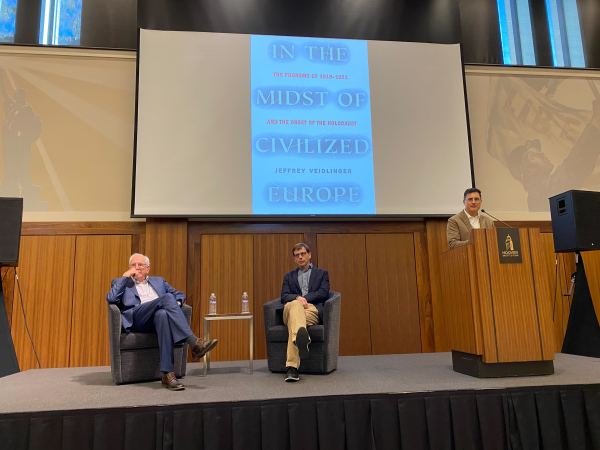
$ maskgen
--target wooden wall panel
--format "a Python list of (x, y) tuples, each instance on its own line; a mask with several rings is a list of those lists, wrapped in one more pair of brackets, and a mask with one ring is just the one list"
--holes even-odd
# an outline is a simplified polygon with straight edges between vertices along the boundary
[(574, 254), (566, 253), (554, 254), (554, 248), (553, 237), (552, 233), (541, 233), (541, 242), (544, 261), (544, 267), (551, 285), (551, 306), (555, 351), (560, 352), (565, 333), (569, 315), (571, 300), (570, 289), (571, 275), (575, 270), (575, 265)]
[[(27, 315), (27, 321), (42, 367), (67, 367), (69, 363), (69, 353), (71, 334), (72, 303), (75, 243), (75, 236), (22, 236), (20, 249), (19, 282), (23, 297), (22, 301)], [(25, 330), (21, 307), (17, 305), (19, 293), (15, 285), (15, 299), (12, 314), (12, 333), (20, 368), (26, 370), (37, 366), (29, 339)]]
[(442, 219), (432, 219), (426, 221), (426, 230), (427, 252), (431, 297), (431, 303), (434, 332), (434, 351), (439, 352), (446, 352), (451, 350), (449, 335), (447, 328), (446, 330), (447, 322), (444, 316), (444, 294), (441, 287), (441, 273), (440, 269), (441, 259), (441, 254), (448, 250), (446, 238), (446, 225), (447, 221)]
[(432, 308), (432, 295), (429, 265), (429, 260), (427, 252), (427, 240), (426, 233), (420, 232), (418, 233), (413, 233), (415, 252), (415, 262), (417, 281), (417, 287), (419, 307), (419, 317), (421, 341), (421, 352), (435, 352), (433, 309)]
[(131, 253), (132, 239), (130, 235), (98, 236), (76, 236), (76, 243), (73, 296), (72, 332), (71, 336), (69, 366), (85, 366), (110, 365), (109, 357), (106, 295), (110, 287), (111, 280), (121, 275), (127, 268), (127, 260)]
[(201, 254), (201, 241), (202, 235), (191, 225), (188, 229), (188, 249), (187, 253), (188, 257), (186, 296), (186, 303), (192, 307), (192, 317), (191, 326), (196, 336), (202, 336), (202, 318), (205, 308), (202, 303), (201, 294), (201, 269), (202, 265)]
[(150, 258), (151, 264), (151, 274), (159, 275), (163, 277), (175, 288), (182, 291), (186, 291), (187, 275), (187, 252), (188, 248), (187, 243), (188, 238), (187, 227), (187, 222), (183, 220), (165, 220), (149, 219), (146, 225), (145, 248), (146, 255)]
[(372, 354), (405, 353), (411, 353), (420, 352), (421, 346), (417, 287), (413, 237), (412, 233), (396, 234), (367, 235), (366, 239), (370, 313)]
[(340, 342), (340, 355), (351, 355), (372, 354), (369, 299), (369, 289), (367, 277), (365, 234), (319, 234), (316, 239), (319, 250), (319, 265), (329, 271), (331, 288), (342, 293), (341, 311)]
[[(77, 235), (132, 235), (135, 241), (138, 237), (141, 243), (144, 239), (146, 223), (141, 221), (113, 222), (103, 222), (95, 221), (93, 222), (28, 222), (22, 224), (22, 236), (33, 236)], [(136, 251), (143, 252), (143, 248)]]
[[(201, 239), (201, 300), (203, 307), (201, 313), (203, 317), (208, 311), (208, 299), (211, 292), (215, 293), (217, 297), (217, 313), (239, 313), (241, 309), (241, 296), (244, 291), (251, 293), (255, 290), (253, 284), (255, 265), (255, 261), (253, 257), (253, 235), (203, 235)], [(248, 322), (232, 321), (211, 324), (211, 337), (219, 338), (220, 344), (212, 353), (211, 357), (216, 360), (239, 360), (248, 358)], [(262, 267), (257, 263), (257, 271)]]
[(12, 267), (4, 267), (0, 269), (0, 277), (2, 285), (4, 300), (4, 305), (9, 326), (11, 325), (12, 319), (13, 300), (14, 282), (14, 271)]
[(537, 302), (536, 311), (542, 346), (542, 356), (544, 360), (552, 360), (556, 351), (556, 347), (553, 323), (552, 324), (553, 308), (553, 290), (551, 287), (552, 279), (548, 273), (547, 260), (544, 254), (544, 244), (539, 229), (527, 229), (530, 243), (535, 295)]
[(267, 301), (280, 297), (283, 277), (285, 273), (296, 267), (291, 251), (292, 247), (297, 243), (303, 240), (303, 234), (258, 234), (253, 236), (253, 259), (256, 263), (257, 268), (254, 272), (254, 292), (249, 294), (254, 296), (250, 300), (252, 309), (254, 313), (255, 351), (255, 359), (266, 359), (266, 341), (264, 328), (263, 305)]

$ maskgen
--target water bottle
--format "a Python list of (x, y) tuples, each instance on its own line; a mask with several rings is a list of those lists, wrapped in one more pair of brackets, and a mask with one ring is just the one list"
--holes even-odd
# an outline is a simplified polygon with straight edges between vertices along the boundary
[(208, 314), (211, 315), (216, 315), (217, 313), (217, 299), (215, 293), (211, 293), (209, 299), (209, 310)]
[(241, 299), (241, 310), (242, 314), (248, 314), (249, 312), (249, 300), (247, 292), (243, 292)]

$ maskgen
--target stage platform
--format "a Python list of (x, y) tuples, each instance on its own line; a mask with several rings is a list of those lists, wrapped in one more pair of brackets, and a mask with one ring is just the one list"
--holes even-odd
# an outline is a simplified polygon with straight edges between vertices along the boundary
[(170, 392), (156, 382), (116, 386), (112, 384), (109, 367), (31, 370), (0, 378), (0, 449), (72, 449), (76, 450), (95, 449), (245, 449), (307, 450), (314, 449), (457, 449), (600, 449), (600, 359), (556, 354), (554, 375), (535, 377), (488, 379), (476, 379), (453, 371), (450, 352), (425, 354), (340, 357), (337, 371), (327, 375), (303, 375), (300, 383), (284, 383), (282, 374), (272, 374), (267, 370), (265, 361), (256, 361), (253, 374), (246, 373), (243, 362), (214, 363), (207, 377), (202, 377), (201, 363), (189, 363), (185, 391)]

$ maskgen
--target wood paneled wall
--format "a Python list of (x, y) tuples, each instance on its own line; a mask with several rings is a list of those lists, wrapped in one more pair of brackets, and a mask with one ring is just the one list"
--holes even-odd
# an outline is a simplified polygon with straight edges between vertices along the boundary
[(372, 353), (377, 354), (404, 353), (415, 353), (421, 351), (421, 342), (419, 321), (417, 285), (413, 233), (399, 233), (397, 234), (366, 235), (367, 262), (367, 275), (369, 282), (369, 304), (371, 321)]
[(11, 330), (19, 364), (21, 370), (38, 367), (37, 354), (40, 367), (59, 367), (105, 365), (109, 362), (107, 334), (107, 313), (106, 294), (110, 286), (111, 279), (121, 275), (127, 268), (127, 259), (132, 252), (142, 251), (145, 232), (145, 223), (78, 223), (54, 224), (40, 223), (23, 225), (19, 265), (17, 269), (18, 281), (14, 276), (15, 272), (9, 269), (4, 284), (8, 315), (11, 322)]
[[(69, 353), (71, 338), (71, 322), (73, 307), (73, 293), (75, 242), (75, 236), (46, 236), (40, 237), (24, 236), (21, 242), (20, 253), (20, 262), (17, 287), (22, 308), (14, 303), (11, 326), (14, 344), (19, 364), (22, 369), (36, 366), (36, 360), (30, 340), (35, 344), (36, 351), (41, 367), (65, 367), (69, 365)], [(24, 310), (26, 315), (20, 314)]]
[[(290, 252), (293, 244), (302, 241), (312, 246), (314, 263), (329, 270), (332, 289), (342, 292), (340, 351), (342, 355), (447, 351), (449, 347), (444, 317), (444, 296), (440, 288), (440, 255), (446, 248), (444, 218), (421, 221), (372, 222), (219, 223), (179, 220), (150, 219), (146, 222), (100, 223), (24, 223), (18, 284), (11, 269), (2, 271), (7, 310), (20, 366), (23, 370), (37, 366), (22, 314), (24, 307), (30, 332), (43, 367), (108, 365), (105, 297), (111, 280), (126, 271), (128, 254), (141, 251), (151, 258), (151, 272), (166, 277), (172, 285), (186, 292), (193, 311), (192, 326), (196, 334), (202, 335), (202, 317), (207, 311), (208, 296), (215, 291), (220, 312), (240, 311), (242, 291), (248, 292), (255, 317), (255, 358), (265, 358), (262, 304), (279, 296), (283, 274), (295, 266)], [(552, 305), (555, 337), (561, 343), (569, 307), (569, 278), (574, 269), (573, 255), (554, 256), (549, 225), (542, 225), (542, 256), (553, 283)], [(231, 322), (212, 325), (212, 336), (221, 339), (213, 359), (247, 359), (247, 323)], [(588, 253), (589, 271), (600, 272), (600, 258)], [(600, 291), (593, 294), (596, 302), (600, 297)]]
[(347, 355), (372, 354), (371, 327), (371, 312), (369, 306), (369, 286), (367, 272), (367, 252), (365, 234), (348, 234), (324, 234), (319, 236), (318, 247), (320, 254), (319, 263), (329, 271), (331, 288), (342, 292), (340, 339), (340, 353)]
[(71, 340), (69, 360), (69, 366), (78, 366), (105, 365), (109, 364), (107, 324), (107, 305), (105, 300), (106, 292), (111, 280), (126, 271), (126, 263), (132, 251), (132, 235), (110, 235), (94, 236), (84, 235), (76, 237), (76, 244), (73, 286), (73, 310), (71, 320)]

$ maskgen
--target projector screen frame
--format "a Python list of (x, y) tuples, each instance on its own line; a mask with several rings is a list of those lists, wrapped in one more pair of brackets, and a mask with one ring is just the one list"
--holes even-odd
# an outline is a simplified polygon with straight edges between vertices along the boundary
[[(409, 221), (422, 220), (426, 218), (449, 218), (452, 213), (400, 214), (269, 214), (145, 214), (135, 212), (136, 185), (138, 146), (138, 136), (140, 65), (140, 42), (141, 30), (147, 28), (137, 27), (135, 104), (134, 121), (132, 175), (131, 208), (130, 217), (135, 219), (142, 218), (186, 218), (192, 221), (200, 220), (214, 222), (255, 222), (259, 223), (272, 222), (293, 222), (297, 221), (306, 222), (330, 222), (335, 221), (346, 222)], [(464, 187), (476, 187), (475, 178), (467, 92), (464, 60), (463, 55), (463, 46), (461, 42), (445, 43), (459, 46), (461, 72), (468, 151), (468, 157), (471, 186)], [(395, 41), (377, 40), (383, 42), (417, 42), (415, 41)], [(460, 205), (460, 198), (461, 192), (457, 192), (457, 205)], [(354, 39), (356, 38), (339, 36), (335, 39)], [(289, 35), (296, 37), (314, 37), (306, 35)], [(241, 33), (218, 32), (222, 34), (245, 34)], [(189, 30), (187, 32), (204, 32)], [(427, 44), (432, 44), (432, 42), (420, 42)], [(175, 30), (162, 30), (166, 31), (177, 31)]]

